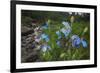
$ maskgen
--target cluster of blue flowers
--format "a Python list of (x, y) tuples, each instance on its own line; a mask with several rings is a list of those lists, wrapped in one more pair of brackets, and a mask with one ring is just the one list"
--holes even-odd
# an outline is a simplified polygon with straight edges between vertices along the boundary
[[(64, 21), (62, 23), (64, 27), (56, 31), (55, 33), (58, 37), (56, 41), (56, 44), (59, 46), (61, 46), (60, 40), (62, 37), (62, 33), (64, 36), (66, 41), (66, 36), (67, 38), (70, 33), (71, 33), (72, 29), (69, 23)], [(81, 45), (85, 48), (88, 46), (86, 40), (83, 38), (81, 38), (77, 35), (72, 35), (71, 38), (70, 37), (72, 44), (71, 42), (72, 46), (72, 47), (79, 48)], [(48, 35), (44, 33), (43, 32), (40, 36), (40, 38), (46, 42), (45, 44), (42, 44), (41, 47), (42, 51), (45, 52), (48, 50), (49, 50), (52, 48), (47, 44), (48, 41), (49, 43), (50, 39), (49, 35)], [(48, 22), (46, 22), (40, 27), (43, 29), (48, 29)]]
[[(51, 50), (51, 48), (48, 44), (44, 44), (42, 46), (41, 44), (41, 49), (44, 53), (45, 52), (49, 50)], [(45, 41), (45, 42), (49, 42), (50, 38), (48, 37), (50, 36), (44, 33), (42, 34), (41, 35), (41, 39)], [(44, 29), (48, 29), (48, 22), (45, 22), (42, 26), (41, 28)]]

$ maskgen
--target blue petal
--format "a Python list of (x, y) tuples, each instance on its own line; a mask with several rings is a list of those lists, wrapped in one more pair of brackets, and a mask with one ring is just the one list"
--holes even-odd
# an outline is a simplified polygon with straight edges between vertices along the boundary
[(68, 22), (63, 21), (62, 23), (66, 28), (67, 29), (71, 29), (71, 28)]
[(41, 37), (43, 39), (47, 37), (47, 35), (46, 34), (42, 34)]
[(87, 42), (84, 40), (80, 41), (82, 42), (82, 45), (85, 49), (87, 46)]
[(42, 45), (41, 48), (42, 51), (45, 52), (51, 49), (50, 46), (46, 45)]
[(79, 48), (80, 46), (80, 41), (76, 40), (74, 40), (73, 43), (73, 47), (75, 47)]
[(73, 40), (79, 37), (77, 36), (79, 35), (73, 35), (71, 38), (71, 40)]
[(68, 36), (71, 31), (72, 30), (68, 29), (62, 28), (61, 31), (65, 36), (66, 38)]
[(77, 38), (76, 40), (76, 44), (80, 44), (81, 42), (80, 38)]
[(48, 50), (51, 50), (51, 47), (49, 46), (47, 46)]
[(46, 37), (45, 40), (47, 43), (49, 41), (49, 37)]
[(42, 27), (44, 29), (48, 29), (48, 24), (49, 23), (45, 22)]
[(43, 52), (46, 52), (47, 50), (47, 46), (45, 45), (44, 44), (41, 48)]
[(76, 40), (74, 40), (73, 45), (73, 47), (75, 47), (79, 48), (80, 47), (79, 43), (78, 45)]
[(58, 39), (62, 38), (61, 37), (61, 32), (60, 31), (56, 31), (57, 36), (58, 34)]
[(42, 34), (41, 37), (43, 39), (47, 42), (49, 41), (49, 36), (45, 34)]
[(60, 41), (57, 41), (56, 43), (59, 47), (61, 45)]
[(68, 29), (66, 31), (66, 38), (68, 36), (71, 31), (72, 30)]
[(56, 33), (58, 36), (61, 35), (60, 31), (56, 31)]
[(81, 43), (81, 39), (76, 35), (74, 35), (71, 37), (72, 41), (72, 46), (75, 47), (79, 48)]

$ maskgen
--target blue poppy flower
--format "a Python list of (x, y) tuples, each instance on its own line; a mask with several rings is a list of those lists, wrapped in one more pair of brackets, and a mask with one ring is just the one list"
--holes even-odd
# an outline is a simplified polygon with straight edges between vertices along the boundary
[(67, 29), (71, 29), (71, 28), (68, 22), (63, 21), (62, 23), (66, 28)]
[(85, 39), (82, 39), (81, 42), (83, 47), (86, 48), (87, 47), (87, 43)]
[(46, 21), (42, 26), (43, 29), (48, 29), (48, 23)]
[(49, 36), (45, 34), (42, 34), (41, 37), (41, 39), (44, 39), (47, 43), (49, 40)]
[(42, 45), (41, 48), (42, 51), (45, 52), (51, 49), (51, 47), (45, 44), (46, 45)]
[(61, 32), (60, 31), (56, 31), (56, 33), (58, 37), (59, 40), (61, 37)]
[(62, 28), (61, 31), (65, 36), (66, 38), (68, 36), (71, 31), (72, 30), (68, 29)]
[(76, 35), (74, 35), (71, 37), (72, 41), (72, 46), (75, 47), (79, 48), (81, 43), (81, 39)]

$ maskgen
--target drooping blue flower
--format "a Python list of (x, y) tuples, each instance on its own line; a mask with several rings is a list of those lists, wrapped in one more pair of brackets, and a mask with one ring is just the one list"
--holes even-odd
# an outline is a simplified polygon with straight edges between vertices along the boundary
[(79, 48), (81, 43), (81, 39), (76, 35), (74, 35), (71, 37), (72, 41), (72, 46), (75, 47)]
[(68, 22), (63, 21), (62, 23), (66, 28), (67, 29), (71, 29), (71, 28)]
[(42, 26), (41, 28), (44, 29), (48, 29), (48, 22), (45, 22)]
[(66, 38), (68, 36), (71, 31), (70, 29), (62, 28), (61, 31), (64, 35)]
[(86, 41), (87, 40), (83, 39), (81, 41), (83, 47), (86, 48), (88, 46)]
[(77, 35), (73, 35), (71, 38), (71, 40), (73, 40), (79, 36)]
[(45, 44), (41, 46), (42, 53), (43, 52), (45, 52), (51, 49), (51, 47)]
[(41, 39), (44, 39), (47, 43), (49, 40), (49, 36), (45, 34), (42, 34), (41, 37)]
[(58, 39), (61, 39), (61, 32), (60, 31), (56, 31), (56, 33), (58, 37)]

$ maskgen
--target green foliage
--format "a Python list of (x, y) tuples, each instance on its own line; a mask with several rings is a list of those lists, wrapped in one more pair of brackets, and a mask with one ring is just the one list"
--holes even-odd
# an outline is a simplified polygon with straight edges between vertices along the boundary
[[(78, 48), (74, 48), (70, 46), (72, 45), (69, 43), (68, 44), (69, 37), (67, 41), (66, 40), (62, 40), (65, 41), (68, 45), (70, 47), (65, 47), (65, 46), (61, 48), (60, 48), (57, 46), (55, 40), (56, 42), (57, 34), (56, 36), (55, 31), (61, 28), (63, 26), (61, 25), (58, 23), (59, 24), (55, 24), (55, 26), (58, 25), (60, 25), (54, 28), (56, 29), (50, 28), (49, 28), (43, 31), (50, 36), (50, 41), (48, 43), (51, 47), (52, 50), (45, 53), (41, 53), (44, 54), (45, 54), (45, 56), (41, 56), (41, 59), (44, 61), (53, 61), (57, 60), (55, 61), (68, 60), (78, 60), (89, 59), (89, 54), (90, 56), (89, 52), (90, 54), (89, 47), (84, 49), (83, 47)], [(73, 23), (72, 28), (73, 28), (72, 31), (73, 33), (69, 35), (75, 34), (79, 35), (81, 37), (83, 31), (86, 26), (88, 27), (89, 28), (87, 25), (89, 25), (89, 23), (88, 22), (83, 22), (83, 21), (79, 23), (77, 22)], [(89, 32), (89, 30), (86, 31), (88, 31), (86, 34), (85, 32), (85, 36), (89, 43), (89, 33), (88, 35)]]
[(41, 52), (40, 55), (41, 60), (44, 61), (51, 61), (52, 60), (52, 56), (50, 52)]

